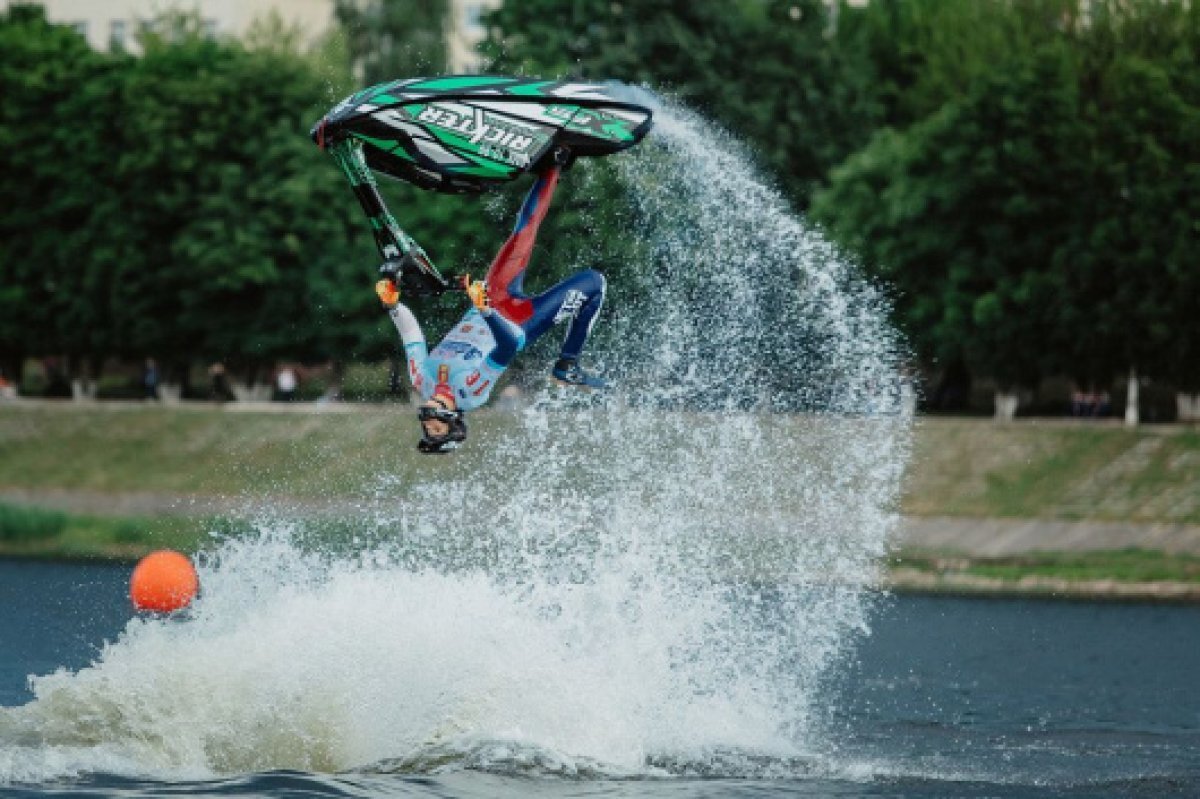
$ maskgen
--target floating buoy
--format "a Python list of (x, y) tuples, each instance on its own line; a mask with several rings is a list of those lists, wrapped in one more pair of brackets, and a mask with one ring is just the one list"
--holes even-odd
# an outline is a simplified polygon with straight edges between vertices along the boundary
[(195, 569), (189, 558), (179, 552), (171, 550), (158, 550), (144, 557), (133, 570), (130, 582), (130, 597), (136, 609), (147, 611), (170, 612), (185, 608), (197, 594), (199, 582)]

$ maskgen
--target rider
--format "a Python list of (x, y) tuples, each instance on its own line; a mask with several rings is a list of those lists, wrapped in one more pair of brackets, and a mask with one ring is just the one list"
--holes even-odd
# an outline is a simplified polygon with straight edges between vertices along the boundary
[(561, 383), (602, 389), (607, 383), (579, 367), (578, 359), (605, 296), (605, 277), (595, 270), (582, 270), (533, 298), (523, 294), (522, 283), (539, 227), (546, 214), (563, 167), (556, 165), (542, 171), (524, 201), (514, 231), (494, 259), (484, 281), (469, 284), (467, 291), (474, 306), (430, 353), (416, 316), (400, 301), (395, 275), (380, 279), (375, 288), (404, 342), (410, 380), (423, 401), (418, 414), (424, 432), (418, 446), (422, 452), (437, 453), (453, 450), (466, 438), (467, 430), (463, 413), (482, 406), (516, 353), (548, 331), (554, 324), (569, 320), (567, 335), (551, 375)]

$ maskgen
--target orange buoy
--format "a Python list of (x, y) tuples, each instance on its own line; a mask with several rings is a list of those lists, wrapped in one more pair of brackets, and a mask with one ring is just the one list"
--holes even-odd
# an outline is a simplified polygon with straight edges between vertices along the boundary
[(133, 570), (130, 582), (130, 596), (134, 606), (139, 610), (170, 612), (186, 607), (196, 595), (199, 583), (197, 574), (191, 562), (185, 555), (173, 550), (158, 550), (144, 557)]

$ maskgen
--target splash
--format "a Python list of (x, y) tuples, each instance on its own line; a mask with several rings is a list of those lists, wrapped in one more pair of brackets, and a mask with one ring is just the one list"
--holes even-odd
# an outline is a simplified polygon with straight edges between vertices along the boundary
[(586, 398), (543, 391), (517, 416), (494, 419), (487, 438), (456, 456), (459, 478), (406, 471), (380, 477), (381, 500), (356, 511), (360, 528), (376, 533), (336, 553), (304, 546), (284, 524), (268, 523), (256, 535), (223, 543), (202, 566), (203, 595), (185, 621), (136, 620), (85, 669), (37, 677), (28, 706), (0, 711), (0, 781), (92, 771), (182, 778), (283, 768), (417, 772), (470, 768), (578, 775), (709, 774), (801, 763), (819, 744), (824, 682), (868, 624), (869, 593), (890, 529), (908, 442), (897, 341), (881, 298), (755, 174), (740, 146), (683, 109), (660, 109), (655, 134), (638, 151), (615, 158), (631, 198), (629, 212), (643, 268), (618, 285), (603, 356), (622, 385), (613, 395)]

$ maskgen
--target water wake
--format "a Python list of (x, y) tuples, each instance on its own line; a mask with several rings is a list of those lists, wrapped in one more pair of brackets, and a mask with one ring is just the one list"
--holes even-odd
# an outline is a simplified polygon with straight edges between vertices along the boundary
[(879, 297), (757, 177), (737, 146), (682, 109), (663, 108), (652, 140), (619, 161), (646, 267), (616, 298), (639, 307), (618, 317), (605, 359), (621, 379), (621, 391), (597, 400), (540, 394), (513, 424), (499, 427), (487, 452), (477, 445), (455, 456), (470, 479), (404, 473), (380, 478), (390, 502), (372, 505), (360, 522), (377, 533), (374, 544), (329, 552), (305, 547), (279, 522), (218, 547), (201, 566), (203, 596), (184, 620), (134, 619), (87, 669), (35, 677), (29, 705), (0, 711), (0, 781), (34, 780), (89, 771), (181, 779), (279, 769), (420, 773), (459, 768), (585, 776), (739, 773), (762, 764), (805, 773), (828, 706), (822, 684), (867, 624), (868, 592), (894, 521), (894, 503), (908, 444), (898, 346)]

